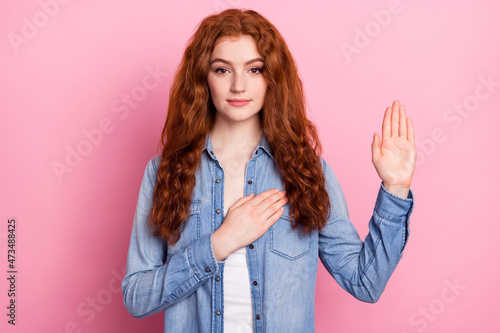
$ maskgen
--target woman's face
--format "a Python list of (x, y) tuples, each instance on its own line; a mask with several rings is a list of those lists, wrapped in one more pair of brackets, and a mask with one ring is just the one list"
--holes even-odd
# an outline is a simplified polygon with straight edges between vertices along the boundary
[[(236, 121), (242, 121), (250, 119), (253, 117), (259, 117), (258, 113), (262, 108), (267, 87), (267, 83), (262, 73), (264, 62), (262, 58), (258, 53), (256, 44), (252, 37), (247, 35), (243, 35), (236, 38), (226, 38), (222, 39), (216, 44), (210, 59), (210, 67), (207, 79), (210, 92), (213, 103), (217, 111), (216, 117), (223, 117), (227, 120)], [(232, 101), (233, 100), (244, 100), (242, 102)]]

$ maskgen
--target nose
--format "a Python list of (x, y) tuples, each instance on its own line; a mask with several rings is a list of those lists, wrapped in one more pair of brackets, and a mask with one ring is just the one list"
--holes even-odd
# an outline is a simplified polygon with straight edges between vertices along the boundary
[(234, 74), (231, 86), (231, 91), (234, 92), (245, 92), (246, 90), (246, 79), (245, 75), (237, 72), (234, 73), (236, 74)]

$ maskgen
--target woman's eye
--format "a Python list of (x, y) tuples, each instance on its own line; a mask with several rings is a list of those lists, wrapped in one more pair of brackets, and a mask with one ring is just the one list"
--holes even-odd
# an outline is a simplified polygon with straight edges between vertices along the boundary
[[(252, 68), (251, 71), (256, 70), (259, 72), (257, 73), (262, 73), (262, 69), (260, 68)], [(255, 74), (258, 74), (254, 72), (252, 72)]]
[[(223, 68), (218, 68), (214, 71), (217, 73), (222, 73), (219, 71), (227, 71), (227, 69)], [(223, 72), (222, 74), (224, 74)]]

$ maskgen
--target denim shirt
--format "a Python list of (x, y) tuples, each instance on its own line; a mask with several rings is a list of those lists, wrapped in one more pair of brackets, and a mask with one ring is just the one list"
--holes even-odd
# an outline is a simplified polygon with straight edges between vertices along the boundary
[[(326, 161), (320, 157), (326, 181), (326, 188), (333, 208), (325, 227), (304, 237), (292, 229), (289, 221), (290, 203), (286, 203), (281, 218), (258, 239), (246, 246), (255, 332), (314, 332), (315, 290), (319, 258), (326, 269), (340, 286), (359, 300), (372, 303), (378, 300), (401, 257), (409, 236), (409, 217), (413, 209), (413, 194), (410, 190), (407, 198), (401, 198), (387, 191), (381, 182), (369, 226), (369, 232), (363, 243), (350, 220), (344, 195), (337, 178)], [(147, 226), (147, 216), (151, 208), (157, 170), (161, 160), (161, 155), (154, 156), (147, 164), (140, 189), (132, 229), (125, 274), (122, 284), (125, 306), (132, 316), (140, 319), (164, 310), (164, 332), (224, 332), (224, 308), (223, 296), (224, 278), (224, 261), (215, 260), (212, 245), (212, 234), (223, 224), (224, 192), (224, 172), (213, 150), (208, 133), (199, 164), (187, 224), (175, 246), (168, 245), (162, 238), (152, 235)], [(265, 134), (246, 165), (244, 195), (258, 194), (272, 188), (285, 189)]]

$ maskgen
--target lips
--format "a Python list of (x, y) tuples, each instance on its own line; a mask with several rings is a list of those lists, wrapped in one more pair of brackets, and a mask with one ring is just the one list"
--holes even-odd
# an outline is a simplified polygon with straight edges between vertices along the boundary
[(231, 100), (227, 100), (230, 105), (235, 106), (242, 106), (247, 105), (250, 101), (251, 100), (243, 99), (229, 99)]
[(231, 99), (227, 101), (230, 102), (247, 102), (251, 100), (246, 99)]

